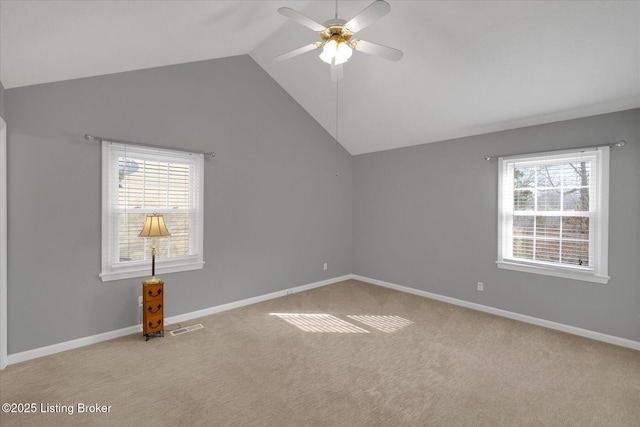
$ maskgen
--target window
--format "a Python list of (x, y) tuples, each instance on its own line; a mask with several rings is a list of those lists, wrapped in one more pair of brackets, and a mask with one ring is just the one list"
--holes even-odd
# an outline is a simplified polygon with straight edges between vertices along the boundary
[(157, 239), (156, 269), (158, 274), (203, 268), (203, 155), (194, 153), (127, 145), (104, 141), (102, 145), (102, 270), (100, 277), (104, 281), (147, 276), (151, 273), (151, 240), (137, 237), (143, 227), (147, 214), (162, 213), (171, 236)]
[(499, 186), (498, 267), (508, 269), (602, 283), (608, 282), (608, 195), (609, 147), (599, 147), (588, 151), (571, 150), (559, 152), (538, 153), (534, 155), (499, 158)]

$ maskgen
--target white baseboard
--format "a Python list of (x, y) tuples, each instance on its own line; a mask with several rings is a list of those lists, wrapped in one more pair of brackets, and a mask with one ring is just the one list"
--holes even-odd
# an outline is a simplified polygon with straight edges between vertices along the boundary
[(464, 307), (531, 324), (572, 334), (636, 350), (640, 350), (640, 342), (588, 330), (543, 319), (491, 307), (479, 304), (424, 291), (391, 283), (356, 275), (351, 275), (352, 279), (400, 291)]
[[(51, 345), (8, 355), (7, 364), (10, 365), (45, 356), (105, 341), (140, 332), (142, 330), (140, 324), (133, 326)], [(166, 318), (164, 323), (169, 324), (181, 322), (241, 307), (276, 298), (328, 285), (350, 279), (352, 275), (346, 275), (304, 285), (242, 300), (209, 308)]]
[(233, 309), (238, 308), (257, 303), (308, 290), (351, 279), (353, 275), (346, 275), (330, 279), (275, 292), (242, 300), (229, 303), (180, 315), (170, 317), (165, 319), (165, 323), (170, 324), (184, 322), (190, 320)]
[[(328, 285), (346, 280), (353, 279), (375, 285), (464, 307), (560, 331), (640, 351), (640, 342), (583, 329), (521, 314), (449, 297), (358, 275), (349, 274), (344, 276), (337, 277), (242, 300), (205, 309), (166, 318), (165, 323), (169, 324), (182, 322), (288, 295)], [(7, 364), (9, 365), (81, 347), (140, 332), (142, 327), (138, 324), (133, 326), (47, 346), (8, 355)]]
[(135, 333), (140, 331), (140, 325), (135, 325), (129, 327), (81, 338), (34, 349), (8, 355), (8, 365), (14, 364), (41, 357), (81, 347), (89, 345)]

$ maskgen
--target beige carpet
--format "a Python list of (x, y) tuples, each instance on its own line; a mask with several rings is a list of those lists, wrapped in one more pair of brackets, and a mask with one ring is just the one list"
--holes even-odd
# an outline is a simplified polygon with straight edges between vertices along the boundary
[[(640, 352), (595, 341), (355, 281), (348, 281), (187, 322), (182, 326), (200, 323), (206, 328), (182, 335), (153, 339), (147, 342), (138, 334), (14, 365), (0, 373), (0, 401), (37, 404), (38, 408), (71, 406), (75, 413), (0, 414), (1, 426), (103, 425), (122, 426), (538, 426), (640, 426)], [(102, 414), (77, 413), (78, 404), (111, 406), (110, 412)], [(314, 314), (322, 316), (277, 316), (272, 314)]]

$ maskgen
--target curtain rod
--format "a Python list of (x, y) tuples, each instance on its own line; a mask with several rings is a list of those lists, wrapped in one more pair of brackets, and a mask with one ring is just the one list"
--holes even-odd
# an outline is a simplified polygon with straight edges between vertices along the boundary
[[(129, 141), (108, 138), (96, 136), (89, 134), (85, 134), (84, 137), (87, 141), (95, 142), (94, 141), (102, 142), (105, 141), (118, 143), (138, 145), (156, 148), (172, 149), (163, 146), (144, 143)], [(205, 152), (193, 150), (179, 149), (179, 151), (183, 151), (196, 153), (201, 154), (213, 158), (216, 154), (213, 152)]]
[[(624, 140), (617, 141), (619, 142), (608, 144), (601, 144), (581, 147), (573, 148), (566, 148), (549, 150), (541, 151), (540, 153), (571, 150), (573, 149), (577, 150), (582, 149), (587, 149), (601, 147), (603, 146), (616, 147), (620, 148), (625, 146), (628, 143)], [(499, 158), (499, 157), (514, 156), (530, 154), (535, 154), (536, 152), (530, 153), (521, 153), (498, 155), (488, 156), (488, 155), (484, 157), (485, 160), (490, 161)]]

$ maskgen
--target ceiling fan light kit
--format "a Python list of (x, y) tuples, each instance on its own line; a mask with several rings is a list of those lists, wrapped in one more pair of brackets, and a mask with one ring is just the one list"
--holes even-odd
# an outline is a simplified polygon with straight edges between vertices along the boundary
[(397, 49), (366, 41), (351, 38), (355, 33), (365, 28), (390, 11), (390, 6), (385, 0), (376, 0), (349, 21), (344, 20), (336, 18), (321, 24), (293, 9), (285, 7), (278, 9), (279, 13), (318, 33), (322, 40), (293, 50), (276, 57), (275, 60), (285, 60), (322, 47), (322, 52), (319, 56), (322, 61), (332, 65), (332, 76), (335, 75), (333, 68), (348, 61), (354, 50), (384, 58), (395, 62), (403, 57), (403, 52)]
[(352, 51), (351, 47), (347, 44), (343, 42), (336, 42), (335, 40), (331, 40), (331, 41), (325, 44), (322, 52), (319, 56), (323, 61), (329, 64), (338, 65), (343, 63), (347, 61), (352, 55)]

